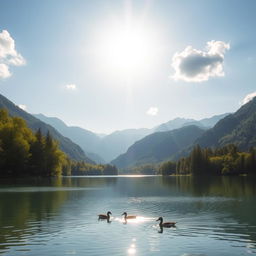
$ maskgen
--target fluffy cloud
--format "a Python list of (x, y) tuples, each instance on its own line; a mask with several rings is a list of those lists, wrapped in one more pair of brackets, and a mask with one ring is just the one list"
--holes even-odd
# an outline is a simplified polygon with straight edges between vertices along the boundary
[(25, 111), (27, 110), (27, 106), (22, 104), (21, 104), (19, 105), (18, 106), (18, 107)]
[(68, 84), (64, 87), (66, 87), (66, 89), (71, 90), (76, 90), (76, 85), (74, 84)]
[(156, 116), (158, 113), (158, 108), (156, 107), (151, 107), (147, 110), (146, 114), (153, 116)]
[(243, 105), (247, 103), (253, 99), (255, 96), (256, 98), (256, 92), (252, 92), (254, 93), (251, 93), (245, 96), (244, 98), (240, 103), (240, 105)]
[(15, 42), (13, 38), (12, 38), (7, 30), (3, 30), (0, 34), (0, 78), (6, 78), (11, 76), (11, 74), (9, 70), (9, 65), (18, 66), (25, 65), (25, 60), (20, 53), (17, 52), (15, 48)]
[(9, 70), (9, 68), (6, 64), (0, 63), (0, 78), (7, 78), (11, 76), (11, 74)]
[(208, 44), (205, 51), (198, 50), (191, 47), (193, 46), (187, 46), (184, 51), (179, 53), (175, 53), (172, 59), (172, 66), (176, 72), (173, 76), (173, 80), (182, 80), (188, 82), (198, 82), (207, 81), (211, 77), (217, 77), (224, 76), (223, 65), (224, 59), (224, 55), (226, 50), (230, 49), (230, 45), (222, 41), (210, 41), (206, 43)]

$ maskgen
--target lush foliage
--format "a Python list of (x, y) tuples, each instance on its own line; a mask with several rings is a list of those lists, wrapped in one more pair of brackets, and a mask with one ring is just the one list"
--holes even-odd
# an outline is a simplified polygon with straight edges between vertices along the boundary
[(123, 174), (127, 174), (144, 175), (153, 175), (157, 174), (158, 169), (158, 165), (152, 164), (143, 164), (145, 165), (141, 165), (132, 167), (125, 168), (120, 170), (121, 173)]
[(237, 145), (239, 149), (244, 150), (248, 150), (252, 147), (256, 147), (256, 134), (255, 130), (256, 118), (256, 96), (255, 98), (243, 106), (237, 111), (233, 114), (231, 114), (221, 120), (211, 129), (207, 131), (200, 137), (195, 141), (194, 145), (198, 144), (205, 148), (206, 147), (222, 147), (229, 144), (233, 144)]
[(159, 173), (163, 175), (168, 175), (175, 174), (176, 172), (176, 163), (171, 161), (167, 161), (167, 162), (162, 163), (159, 168)]
[(194, 148), (190, 154), (189, 157), (180, 159), (177, 163), (176, 170), (176, 174), (191, 174), (199, 176), (200, 175), (237, 175), (241, 174), (256, 175), (256, 151), (254, 148), (250, 148), (249, 152), (239, 152), (237, 146), (231, 144), (224, 147), (213, 150), (209, 148), (203, 149), (198, 145), (194, 147)]
[(7, 111), (3, 109), (0, 109), (0, 176), (39, 176), (43, 177), (47, 176), (74, 175), (116, 175), (118, 171), (115, 166), (109, 165), (96, 165), (83, 162), (79, 162), (71, 161), (59, 148), (58, 142), (54, 140), (48, 131), (46, 137), (42, 134), (40, 129), (34, 134), (27, 126), (25, 121), (18, 117), (13, 117), (9, 116)]
[(59, 148), (70, 158), (74, 160), (80, 161), (84, 161), (92, 163), (95, 163), (89, 159), (85, 154), (83, 150), (76, 144), (66, 137), (65, 137), (50, 125), (47, 124), (49, 123), (45, 123), (36, 118), (32, 115), (25, 111), (24, 111), (17, 106), (12, 102), (0, 94), (0, 108), (1, 108), (8, 110), (9, 114), (13, 116), (19, 117), (26, 121), (27, 126), (34, 132), (37, 132), (39, 128), (44, 136), (45, 135), (49, 132), (54, 140), (58, 141), (59, 145)]
[(118, 173), (118, 171), (116, 167), (112, 165), (107, 164), (105, 165), (96, 165), (83, 162), (73, 162), (71, 165), (71, 174), (74, 175), (117, 175)]
[(64, 166), (68, 165), (68, 161), (66, 155), (60, 150), (56, 141), (54, 141), (49, 133), (44, 137), (39, 129), (35, 135), (27, 126), (24, 120), (18, 117), (10, 117), (7, 111), (2, 109), (0, 112), (0, 164), (1, 176), (22, 176), (26, 175), (41, 176), (56, 176), (60, 175)]

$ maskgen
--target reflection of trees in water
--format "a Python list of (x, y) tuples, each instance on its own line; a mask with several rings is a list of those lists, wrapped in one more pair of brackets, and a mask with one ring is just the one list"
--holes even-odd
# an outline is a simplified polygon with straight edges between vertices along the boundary
[(177, 176), (173, 177), (162, 177), (162, 184), (168, 187), (173, 189), (175, 187), (177, 191), (183, 192), (193, 196), (221, 196), (237, 198), (248, 197), (252, 197), (256, 195), (256, 179), (251, 177), (241, 176), (239, 177), (235, 176), (219, 176), (215, 177), (211, 176), (200, 177), (186, 176)]
[[(197, 178), (189, 176), (173, 177), (147, 177), (143, 178), (105, 177), (68, 177), (56, 179), (41, 179), (25, 180), (5, 181), (5, 185), (1, 183), (0, 188), (11, 188), (8, 184), (12, 184), (12, 188), (16, 188), (31, 187), (47, 187), (56, 188), (56, 191), (44, 192), (4, 192), (0, 192), (1, 207), (0, 214), (0, 247), (0, 252), (8, 249), (7, 243), (11, 241), (23, 241), (26, 236), (30, 236), (42, 231), (43, 226), (40, 222), (49, 220), (53, 213), (58, 214), (62, 205), (73, 199), (71, 195), (77, 197), (84, 197), (86, 193), (93, 193), (97, 196), (96, 191), (84, 190), (80, 191), (79, 188), (98, 188), (111, 187), (116, 195), (134, 196), (138, 197), (155, 196), (161, 198), (161, 196), (177, 196), (181, 198), (181, 202), (174, 201), (172, 206), (182, 215), (189, 211), (193, 212), (196, 209), (190, 209), (187, 207), (194, 207), (200, 210), (213, 211), (220, 213), (225, 213), (228, 217), (229, 221), (233, 219), (237, 226), (223, 223), (222, 227), (227, 233), (234, 234), (241, 234), (241, 238), (247, 235), (252, 244), (256, 243), (256, 235), (255, 233), (256, 221), (255, 215), (256, 211), (256, 194), (255, 179), (244, 177), (207, 177)], [(182, 202), (182, 196), (195, 197), (204, 197), (203, 201), (197, 200), (188, 204), (186, 208)], [(208, 203), (208, 197), (226, 197), (234, 200), (211, 202)], [(70, 193), (68, 189), (64, 188), (74, 189), (78, 188), (78, 191)], [(153, 203), (158, 203), (156, 199)], [(210, 205), (210, 208), (204, 208)], [(53, 227), (57, 229), (60, 227)]]
[[(41, 222), (44, 220), (48, 220), (59, 211), (61, 206), (66, 203), (70, 196), (69, 190), (64, 188), (92, 188), (112, 186), (116, 183), (116, 178), (106, 178), (102, 177), (88, 178), (79, 178), (66, 177), (62, 178), (43, 178), (21, 179), (11, 180), (9, 179), (1, 180), (0, 188), (3, 189), (0, 193), (1, 210), (0, 211), (0, 253), (8, 249), (8, 241), (17, 242), (22, 241), (28, 235), (32, 235), (42, 231)], [(78, 191), (75, 197), (83, 197), (85, 191)], [(13, 192), (4, 192), (4, 189), (10, 190)]]
[[(222, 227), (226, 233), (233, 234), (241, 234), (240, 238), (244, 240), (246, 236), (256, 248), (256, 220), (255, 216), (256, 212), (256, 179), (252, 177), (242, 176), (232, 176), (210, 177), (177, 176), (175, 177), (163, 177), (162, 181), (164, 185), (170, 188), (176, 187), (177, 190), (184, 195), (191, 196), (191, 200), (195, 197), (202, 197), (205, 199), (201, 202), (200, 200), (193, 203), (193, 204), (199, 211), (203, 210), (214, 211), (218, 213), (224, 213), (230, 217), (228, 217), (229, 221), (233, 219), (236, 224), (231, 225), (223, 223)], [(212, 204), (209, 197), (226, 198), (231, 200), (216, 201), (218, 202), (213, 201), (213, 207), (209, 209), (206, 209), (207, 205)], [(221, 219), (218, 221), (222, 222), (225, 221)]]
[(102, 188), (110, 186), (113, 186), (116, 182), (116, 177), (88, 177), (82, 176), (84, 177), (66, 177), (62, 179), (63, 186), (74, 187), (81, 187), (98, 188), (98, 187)]
[[(14, 185), (9, 189), (14, 189), (14, 192), (1, 192), (0, 195), (1, 206), (0, 217), (0, 253), (5, 251), (8, 247), (8, 241), (13, 243), (21, 241), (28, 235), (32, 235), (41, 231), (41, 221), (46, 220), (50, 217), (52, 213), (56, 213), (67, 199), (68, 195), (67, 191), (55, 191), (45, 192), (39, 191), (35, 192), (22, 192), (22, 185), (26, 180), (16, 180)], [(50, 180), (41, 180), (40, 184), (55, 186), (61, 186), (61, 179), (54, 179)], [(32, 181), (26, 181), (26, 188), (28, 184)], [(21, 192), (15, 192), (16, 189), (20, 190)], [(32, 180), (36, 183), (40, 181)]]

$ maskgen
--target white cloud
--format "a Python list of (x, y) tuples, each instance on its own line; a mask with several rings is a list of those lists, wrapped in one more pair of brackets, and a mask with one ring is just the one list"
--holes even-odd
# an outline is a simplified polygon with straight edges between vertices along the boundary
[(158, 108), (156, 107), (151, 107), (147, 110), (146, 114), (153, 116), (156, 116), (158, 113)]
[(68, 84), (64, 87), (66, 87), (66, 89), (71, 90), (76, 90), (76, 88), (77, 88), (75, 84)]
[(26, 111), (27, 110), (27, 106), (22, 104), (19, 104), (18, 107), (23, 110)]
[(11, 76), (11, 74), (9, 70), (9, 65), (18, 66), (25, 65), (26, 61), (25, 60), (20, 53), (17, 52), (15, 48), (15, 42), (13, 38), (12, 38), (7, 30), (3, 30), (0, 34), (0, 78), (6, 78)]
[(7, 78), (11, 76), (11, 74), (9, 70), (9, 68), (6, 64), (0, 63), (0, 78)]
[(175, 80), (182, 80), (188, 82), (198, 82), (207, 81), (211, 77), (217, 77), (224, 76), (223, 66), (224, 58), (225, 51), (230, 49), (230, 45), (222, 41), (207, 41), (207, 46), (205, 51), (203, 51), (192, 48), (192, 46), (187, 46), (184, 51), (179, 53), (175, 53), (172, 59), (172, 66), (175, 70), (175, 74), (171, 77)]
[(254, 92), (249, 94), (245, 96), (243, 100), (240, 102), (240, 105), (243, 105), (247, 103), (253, 99), (255, 96), (256, 98), (256, 91)]

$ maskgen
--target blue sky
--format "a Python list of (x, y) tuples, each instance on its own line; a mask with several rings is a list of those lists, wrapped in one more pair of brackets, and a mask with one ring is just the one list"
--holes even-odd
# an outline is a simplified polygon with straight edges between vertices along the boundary
[[(36, 0), (0, 0), (0, 33), (5, 29), (15, 42), (15, 51), (10, 58), (17, 60), (19, 53), (24, 59), (22, 64), (8, 64), (11, 75), (0, 79), (0, 93), (17, 104), (25, 105), (29, 113), (42, 113), (46, 115), (59, 117), (69, 125), (77, 125), (93, 131), (106, 133), (127, 128), (151, 127), (177, 117), (185, 117), (198, 119), (227, 112), (233, 112), (239, 108), (239, 104), (245, 96), (256, 91), (255, 80), (256, 49), (255, 18), (256, 2), (228, 0), (224, 1), (165, 1), (161, 0), (141, 1), (124, 1), (46, 0), (42, 1)], [(174, 67), (174, 57), (176, 53), (177, 71)], [(214, 42), (212, 47), (206, 48), (208, 42)], [(176, 72), (176, 80), (172, 79)]]

